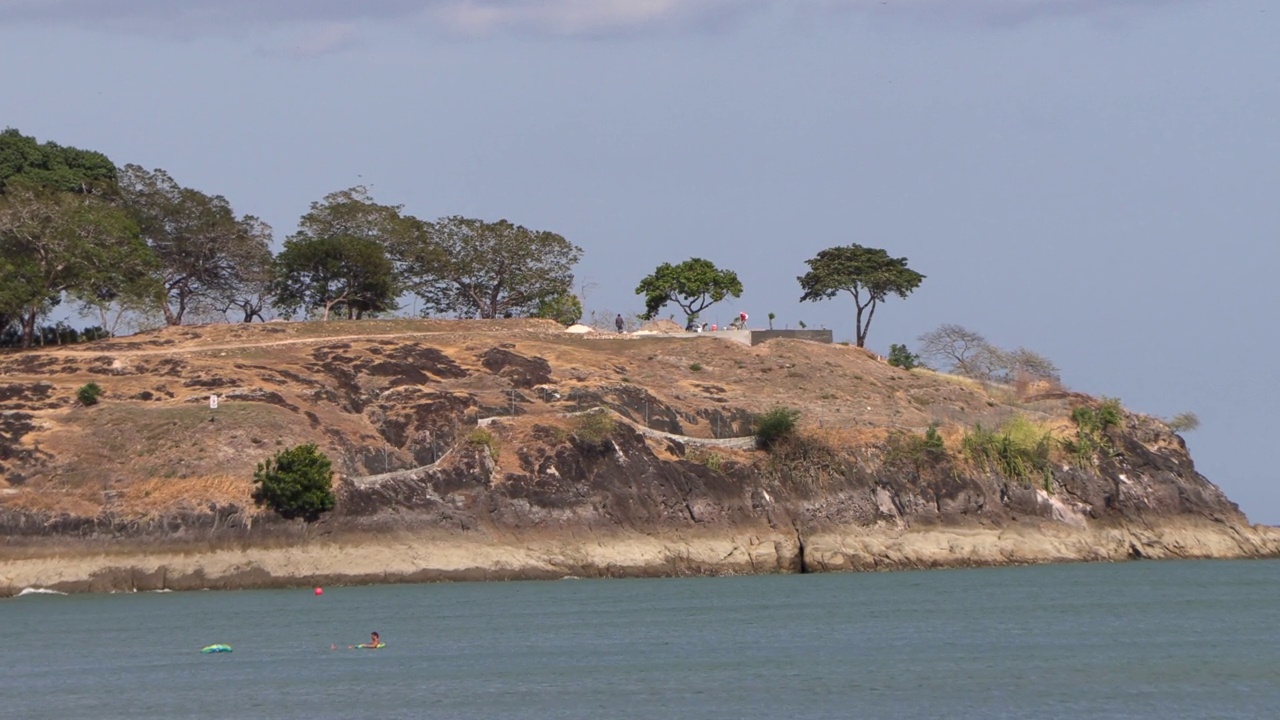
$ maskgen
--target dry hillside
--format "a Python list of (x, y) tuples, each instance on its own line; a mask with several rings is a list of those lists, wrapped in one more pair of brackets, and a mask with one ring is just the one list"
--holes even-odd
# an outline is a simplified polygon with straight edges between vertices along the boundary
[[(1018, 412), (1046, 420), (1065, 416), (1065, 400), (1018, 400), (1011, 389), (993, 394), (968, 381), (925, 371), (901, 371), (854, 347), (776, 340), (754, 348), (706, 335), (694, 338), (567, 334), (551, 321), (387, 321), (373, 321), (176, 327), (84, 345), (7, 352), (0, 356), (0, 505), (90, 515), (106, 507), (143, 514), (210, 502), (245, 502), (255, 464), (283, 447), (315, 441), (329, 452), (340, 475), (355, 478), (430, 464), (466, 437), (482, 418), (554, 419), (584, 408), (609, 407), (645, 428), (702, 438), (749, 436), (753, 416), (777, 405), (800, 408), (803, 425), (842, 435), (846, 442), (875, 444), (895, 428), (920, 432), (933, 421), (957, 429), (978, 423), (994, 428)], [(76, 389), (93, 381), (105, 391), (98, 405), (86, 408), (76, 401)], [(217, 410), (209, 410), (209, 394), (221, 397)]]

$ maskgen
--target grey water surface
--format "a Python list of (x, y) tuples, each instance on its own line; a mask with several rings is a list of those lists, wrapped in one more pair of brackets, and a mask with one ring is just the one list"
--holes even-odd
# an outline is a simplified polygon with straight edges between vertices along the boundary
[[(0, 718), (260, 718), (266, 720), (337, 718), (726, 718), (1125, 718), (1129, 719), (1212, 718), (1268, 719), (1280, 718), (1280, 561), (1185, 561), (859, 574), (330, 587), (318, 598), (309, 589), (82, 596), (28, 595), (0, 602)], [(372, 651), (348, 649), (378, 630), (388, 647)], [(231, 644), (234, 653), (202, 656), (198, 649), (213, 642)]]

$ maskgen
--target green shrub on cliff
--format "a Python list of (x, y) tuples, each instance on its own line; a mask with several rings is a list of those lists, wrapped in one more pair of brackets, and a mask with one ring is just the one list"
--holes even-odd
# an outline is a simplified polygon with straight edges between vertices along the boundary
[(758, 447), (767, 450), (772, 448), (778, 443), (792, 436), (795, 432), (800, 414), (799, 410), (783, 407), (779, 407), (770, 410), (756, 418), (754, 425), (754, 432)]
[(252, 496), (256, 504), (269, 506), (283, 517), (290, 518), (302, 517), (308, 521), (314, 521), (323, 512), (333, 509), (336, 500), (332, 491), (332, 475), (331, 462), (312, 442), (278, 452), (275, 456), (258, 464), (254, 477), (254, 488)]
[(468, 434), (467, 439), (468, 444), (477, 447), (484, 447), (488, 452), (491, 458), (496, 461), (499, 458), (500, 450), (498, 441), (488, 429), (481, 427), (477, 427)]
[(967, 459), (979, 467), (996, 471), (1008, 478), (1030, 483), (1035, 478), (1040, 478), (1047, 492), (1052, 488), (1052, 456), (1054, 445), (1052, 433), (1022, 417), (1014, 417), (998, 431), (986, 430), (979, 424), (967, 433), (961, 441), (962, 452)]
[(570, 420), (573, 433), (582, 441), (591, 444), (600, 444), (610, 438), (617, 430), (617, 421), (605, 409), (597, 409), (576, 415)]

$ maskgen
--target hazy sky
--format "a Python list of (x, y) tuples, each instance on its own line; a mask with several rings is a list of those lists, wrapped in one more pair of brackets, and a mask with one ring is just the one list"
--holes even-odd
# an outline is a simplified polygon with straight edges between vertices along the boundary
[(804, 321), (852, 337), (852, 302), (798, 303), (803, 261), (825, 247), (856, 242), (906, 256), (928, 278), (913, 297), (880, 308), (868, 344), (882, 352), (944, 322), (963, 323), (1005, 346), (1025, 345), (1055, 359), (1072, 389), (1119, 397), (1132, 409), (1166, 417), (1191, 409), (1204, 425), (1187, 437), (1199, 467), (1257, 522), (1280, 523), (1280, 487), (1269, 443), (1277, 441), (1280, 391), (1276, 375), (1280, 198), (1280, 7), (1272, 0), (200, 0), (0, 0), (0, 123), (47, 140), (103, 151), (116, 162), (164, 168), (184, 184), (227, 196), (238, 210), (266, 218), (282, 240), (312, 199), (358, 183), (423, 218), (459, 213), (557, 231), (586, 249), (579, 271), (589, 311), (640, 311), (634, 285), (659, 263), (702, 256), (739, 272), (747, 293), (704, 314), (714, 322), (744, 309), (760, 324), (772, 310), (780, 326)]

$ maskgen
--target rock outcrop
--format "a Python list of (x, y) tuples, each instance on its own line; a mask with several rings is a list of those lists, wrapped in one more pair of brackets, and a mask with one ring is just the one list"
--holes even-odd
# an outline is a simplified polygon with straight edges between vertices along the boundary
[[(1028, 418), (1064, 447), (1072, 437), (1071, 408), (1097, 405), (1086, 396), (1019, 397), (933, 374), (897, 370), (855, 349), (778, 340), (753, 349), (719, 340), (569, 336), (548, 325), (364, 323), (185, 329), (74, 348), (0, 356), (0, 596), (32, 586), (74, 591), (255, 587), (314, 583), (869, 570), (1172, 557), (1260, 557), (1280, 555), (1280, 536), (1273, 528), (1254, 527), (1220, 490), (1197, 472), (1182, 440), (1156, 419), (1130, 413), (1095, 437), (1092, 452), (1046, 452), (1033, 475), (974, 459), (961, 449), (966, 428)], [(316, 441), (336, 460), (338, 507), (315, 523), (282, 520), (247, 501), (253, 465), (279, 448)], [(799, 433), (765, 453), (731, 439), (746, 434), (755, 415), (779, 404), (805, 408)], [(91, 379), (107, 390), (99, 407), (77, 407), (73, 389)], [(917, 440), (932, 422), (952, 433), (945, 444), (927, 449)], [(216, 412), (205, 405), (211, 390), (223, 397)]]

